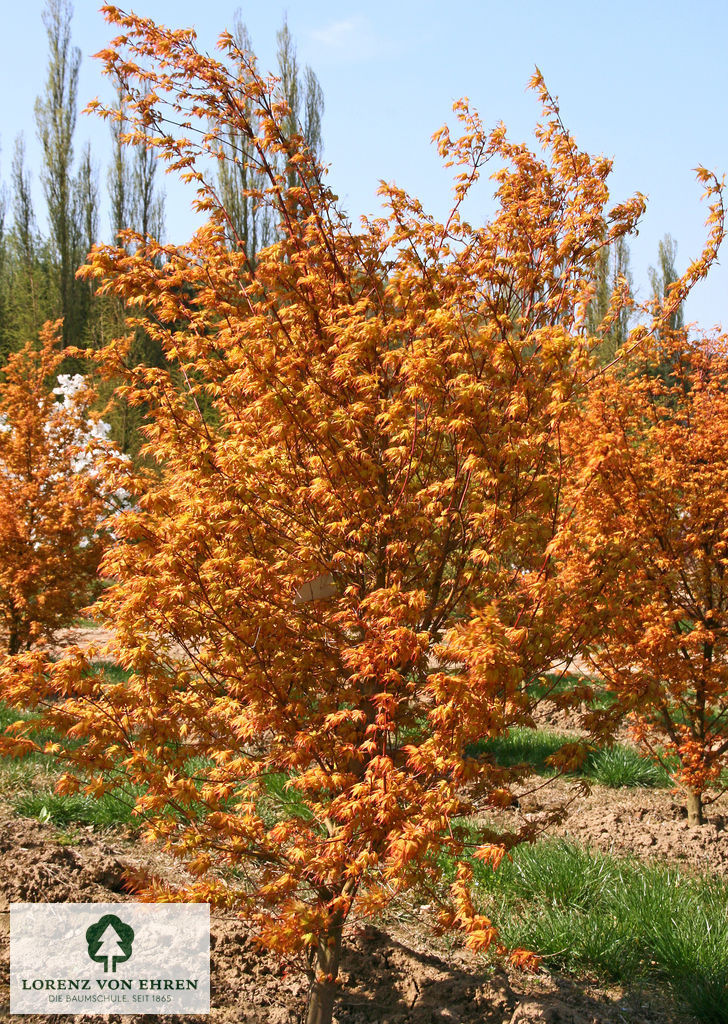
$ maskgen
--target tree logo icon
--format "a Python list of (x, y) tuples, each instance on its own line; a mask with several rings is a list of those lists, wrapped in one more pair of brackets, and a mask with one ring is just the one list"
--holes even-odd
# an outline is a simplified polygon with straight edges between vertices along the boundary
[(89, 927), (86, 932), (86, 939), (88, 947), (88, 954), (91, 960), (98, 963), (103, 963), (105, 972), (115, 972), (117, 963), (123, 963), (131, 957), (134, 932), (132, 928), (119, 919), (116, 915), (109, 914), (103, 916), (94, 924)]

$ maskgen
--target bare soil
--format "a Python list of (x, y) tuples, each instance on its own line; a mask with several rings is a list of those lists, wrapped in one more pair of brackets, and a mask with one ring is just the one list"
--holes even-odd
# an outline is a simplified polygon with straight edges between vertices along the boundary
[[(490, 969), (462, 950), (438, 945), (409, 916), (399, 922), (395, 917), (383, 929), (353, 924), (346, 941), (341, 994), (335, 1017), (336, 1024), (627, 1024), (683, 1024), (687, 1019), (671, 1007), (665, 993), (653, 990), (631, 990), (554, 977), (544, 972), (533, 976)], [(5, 809), (0, 815), (0, 1019), (9, 1021), (9, 902), (112, 902), (133, 899), (126, 890), (125, 871), (143, 868), (182, 881), (180, 869), (154, 849), (142, 847), (131, 837), (112, 833), (102, 837), (85, 828), (71, 847), (53, 826), (15, 817)], [(215, 1024), (298, 1024), (304, 1007), (307, 982), (302, 975), (286, 969), (256, 946), (246, 924), (231, 914), (212, 913), (212, 1010), (209, 1018), (192, 1015), (160, 1015), (159, 1023), (209, 1020)], [(107, 1022), (142, 1024), (144, 1015), (105, 1015)], [(63, 1015), (31, 1016), (27, 1021), (63, 1024)]]
[[(393, 914), (377, 928), (354, 921), (346, 938), (336, 1024), (687, 1024), (692, 1020), (674, 1008), (666, 992), (651, 988), (608, 987), (589, 979), (568, 979), (546, 973), (530, 974), (491, 968), (465, 951), (433, 938), (413, 908), (399, 916)], [(9, 902), (109, 902), (131, 900), (124, 872), (145, 870), (180, 884), (185, 878), (180, 867), (155, 848), (141, 847), (134, 835), (119, 829), (101, 835), (88, 828), (77, 829), (72, 843), (52, 825), (16, 817), (0, 803), (0, 1020), (9, 1020)], [(728, 818), (712, 813), (709, 825), (690, 829), (677, 799), (668, 791), (594, 788), (590, 795), (576, 796), (567, 822), (555, 832), (613, 853), (664, 859), (688, 868), (728, 874)], [(304, 975), (286, 968), (256, 945), (247, 925), (233, 915), (213, 912), (211, 930), (212, 1009), (209, 1018), (195, 1015), (159, 1015), (160, 1024), (183, 1021), (219, 1024), (299, 1024), (304, 1009), (307, 985)], [(507, 815), (532, 817), (561, 801), (571, 784), (558, 780), (523, 797)], [(112, 638), (104, 630), (85, 628), (67, 632), (61, 644), (103, 645)], [(121, 1024), (142, 1024), (148, 1015), (104, 1015), (103, 1020)], [(27, 1021), (63, 1024), (67, 1015), (27, 1016)], [(569, 724), (560, 720), (547, 723), (558, 728)]]
[[(707, 823), (698, 827), (689, 827), (686, 812), (679, 794), (665, 789), (624, 788), (614, 789), (594, 785), (589, 795), (577, 795), (565, 822), (550, 832), (600, 849), (604, 852), (666, 861), (696, 872), (708, 871), (713, 874), (728, 875), (728, 820), (725, 800), (706, 808)], [(562, 801), (574, 784), (555, 779), (547, 786), (521, 798), (513, 814), (531, 817)]]
[(65, 648), (76, 645), (85, 650), (92, 646), (97, 649), (103, 654), (104, 648), (114, 640), (114, 634), (109, 630), (101, 627), (90, 625), (74, 626), (58, 631), (53, 653), (59, 655)]

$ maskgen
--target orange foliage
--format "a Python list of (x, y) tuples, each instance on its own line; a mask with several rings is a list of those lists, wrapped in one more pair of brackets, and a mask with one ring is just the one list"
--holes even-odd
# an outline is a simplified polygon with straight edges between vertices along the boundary
[(662, 341), (663, 373), (656, 373), (644, 357), (626, 373), (605, 381), (594, 390), (573, 429), (575, 468), (572, 482), (575, 514), (566, 538), (575, 587), (594, 608), (593, 626), (601, 631), (591, 659), (618, 699), (608, 718), (613, 723), (629, 711), (637, 738), (653, 756), (674, 755), (680, 764), (673, 776), (686, 793), (691, 822), (700, 822), (702, 795), (728, 763), (728, 394), (728, 346), (724, 337), (689, 341), (682, 332)]
[(28, 649), (36, 642), (52, 640), (56, 630), (69, 623), (92, 598), (102, 546), (99, 522), (105, 512), (92, 462), (107, 448), (103, 437), (95, 436), (89, 420), (89, 405), (93, 397), (89, 388), (70, 381), (70, 393), (60, 402), (54, 391), (58, 371), (65, 354), (57, 345), (56, 327), (47, 326), (42, 333), (40, 348), (30, 344), (7, 360), (0, 389), (0, 636), (9, 655)]
[[(535, 829), (473, 835), (457, 822), (489, 802), (506, 803), (512, 773), (466, 756), (466, 745), (530, 718), (524, 682), (569, 651), (574, 639), (562, 627), (550, 551), (559, 523), (564, 471), (562, 422), (587, 361), (582, 321), (600, 249), (632, 228), (644, 205), (641, 195), (607, 214), (609, 161), (580, 153), (538, 75), (534, 82), (545, 110), (537, 131), (545, 156), (508, 140), (502, 125), (488, 133), (464, 101), (456, 105), (460, 134), (436, 133), (438, 151), (455, 173), (455, 203), (442, 224), (398, 187), (381, 185), (387, 214), (353, 231), (299, 137), (287, 138), (281, 128), (286, 111), (270, 81), (224, 35), (220, 62), (197, 52), (192, 32), (172, 32), (108, 6), (105, 13), (125, 33), (101, 57), (128, 88), (133, 140), (155, 146), (161, 158), (198, 187), (197, 205), (211, 218), (186, 247), (97, 248), (85, 273), (140, 314), (137, 321), (164, 349), (171, 369), (125, 369), (126, 340), (120, 338), (100, 355), (101, 372), (126, 375), (124, 395), (150, 409), (146, 453), (157, 469), (113, 477), (139, 500), (114, 524), (118, 542), (103, 561), (111, 585), (97, 611), (117, 632), (110, 653), (131, 673), (128, 682), (110, 684), (83, 674), (84, 657), (69, 655), (42, 682), (49, 695), (72, 697), (49, 711), (58, 729), (86, 741), (71, 755), (98, 791), (124, 777), (144, 787), (136, 803), (152, 838), (163, 839), (199, 878), (182, 895), (234, 905), (256, 922), (260, 940), (288, 958), (299, 952), (314, 968), (308, 1022), (330, 1020), (343, 926), (350, 914), (373, 914), (400, 894), (419, 890), (480, 950), (494, 941), (494, 926), (473, 909), (465, 857), (472, 847), (492, 862)], [(269, 207), (280, 226), (280, 238), (249, 267), (244, 252), (226, 249), (225, 212), (203, 174), (223, 128), (245, 133), (268, 184), (250, 198)], [(495, 161), (497, 213), (477, 229), (463, 220), (463, 204), (488, 161)], [(42, 683), (31, 671), (16, 675), (14, 699), (37, 700)], [(441, 882), (442, 853), (462, 862), (451, 890)], [(298, 175), (289, 189), (279, 154)], [(244, 95), (256, 108), (255, 126), (246, 121)]]

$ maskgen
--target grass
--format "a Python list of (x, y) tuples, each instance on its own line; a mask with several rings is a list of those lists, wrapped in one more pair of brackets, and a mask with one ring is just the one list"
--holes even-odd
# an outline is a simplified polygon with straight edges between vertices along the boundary
[(647, 758), (641, 756), (634, 748), (620, 744), (616, 744), (611, 747), (594, 750), (589, 753), (584, 768), (583, 774), (601, 785), (617, 788), (624, 786), (633, 787), (666, 787), (672, 785), (670, 777), (664, 768)]
[[(0, 794), (11, 797), (30, 790), (37, 785), (50, 785), (52, 780), (58, 773), (57, 769), (47, 756), (39, 752), (32, 752), (20, 757), (0, 757)], [(4, 731), (7, 726), (19, 720), (32, 721), (38, 717), (32, 713), (19, 711), (0, 702), (0, 732)], [(44, 742), (54, 738), (51, 730), (34, 730), (33, 739), (39, 742)]]
[(36, 818), (42, 822), (49, 822), (61, 827), (72, 825), (91, 825), (100, 829), (118, 825), (128, 824), (132, 820), (131, 813), (134, 803), (134, 792), (128, 787), (111, 793), (107, 793), (97, 798), (82, 793), (60, 795), (48, 789), (27, 793), (16, 799), (13, 805), (16, 812), (22, 816)]
[[(12, 795), (13, 806), (17, 813), (64, 827), (75, 824), (106, 828), (115, 825), (125, 825), (136, 820), (130, 817), (135, 795), (129, 787), (95, 798), (82, 794), (58, 795), (53, 790), (53, 782), (58, 773), (57, 764), (43, 754), (33, 753), (20, 758), (0, 758), (0, 791)], [(547, 775), (555, 773), (547, 760), (570, 738), (557, 731), (516, 727), (507, 734), (475, 745), (469, 753), (491, 756), (499, 765), (529, 764), (538, 774)], [(628, 747), (616, 745), (612, 748), (590, 751), (580, 773), (607, 786), (657, 786), (670, 784), (666, 773)], [(265, 821), (271, 823), (284, 815), (308, 817), (309, 813), (295, 790), (286, 787), (286, 776), (270, 776), (266, 781), (266, 795), (261, 799), (260, 809)], [(0, 730), (20, 718), (31, 721), (35, 716), (30, 713), (21, 713), (0, 703)], [(129, 674), (112, 663), (100, 663), (99, 667), (111, 682), (121, 682)], [(53, 734), (46, 730), (36, 732), (34, 738), (40, 741), (54, 739)], [(201, 761), (197, 768), (203, 776), (206, 764)], [(186, 768), (193, 775), (192, 764)]]
[[(51, 757), (40, 752), (34, 752), (23, 756), (0, 758), (0, 790), (10, 796), (13, 808), (18, 814), (62, 826), (73, 824), (93, 825), (100, 828), (129, 823), (133, 804), (132, 790), (124, 789), (95, 798), (82, 794), (57, 795), (53, 789), (53, 783), (60, 773), (60, 764)], [(19, 720), (32, 721), (38, 716), (25, 712), (20, 712), (0, 703), (0, 731), (9, 724)], [(41, 743), (58, 738), (51, 730), (35, 730), (31, 735), (35, 741)]]
[[(18, 721), (31, 722), (36, 720), (40, 717), (32, 712), (19, 710), (8, 705), (0, 701), (0, 731), (4, 731), (6, 727)], [(39, 741), (52, 738), (53, 734), (48, 730), (42, 730), (38, 729), (33, 731), (33, 738)]]
[[(555, 769), (548, 761), (566, 742), (573, 742), (574, 737), (554, 730), (514, 727), (505, 735), (471, 745), (467, 752), (473, 756), (488, 755), (498, 766), (529, 765), (538, 775), (547, 776), (555, 774)], [(641, 756), (635, 748), (621, 743), (614, 746), (590, 750), (577, 775), (609, 787), (666, 787), (672, 784), (668, 773), (649, 759)], [(586, 680), (582, 675), (551, 673), (532, 681), (528, 687), (531, 697), (542, 698), (570, 692), (576, 686), (591, 685), (593, 694), (589, 708), (607, 708), (614, 702), (614, 696), (603, 688), (598, 680)]]
[[(129, 823), (134, 800), (132, 788), (126, 787), (97, 799), (84, 794), (55, 794), (53, 785), (61, 770), (59, 762), (41, 752), (33, 752), (20, 757), (0, 757), (0, 792), (10, 798), (15, 812), (23, 816), (36, 818), (62, 827), (73, 824), (86, 825), (102, 828)], [(18, 720), (32, 722), (40, 716), (32, 712), (21, 711), (0, 701), (0, 732)], [(98, 668), (110, 682), (120, 682), (130, 675), (112, 662), (98, 662)], [(57, 735), (50, 729), (35, 729), (30, 737), (39, 744), (58, 739)]]
[(258, 810), (267, 826), (284, 817), (295, 817), (310, 820), (312, 816), (311, 812), (302, 800), (299, 792), (294, 788), (287, 786), (288, 776), (282, 773), (275, 773), (265, 777), (265, 794), (258, 804)]
[(126, 681), (132, 675), (131, 671), (123, 668), (116, 663), (111, 661), (96, 661), (93, 663), (96, 673), (103, 672), (107, 682), (114, 684)]
[[(514, 727), (507, 734), (474, 744), (467, 751), (472, 756), (488, 755), (497, 764), (504, 767), (520, 764), (528, 764), (539, 775), (548, 776), (556, 772), (547, 760), (558, 751), (564, 743), (573, 741), (573, 737), (553, 730), (522, 727)], [(596, 749), (589, 752), (578, 774), (606, 786), (614, 787), (631, 786), (657, 787), (670, 785), (670, 778), (664, 770), (639, 754), (634, 748), (619, 743), (611, 747)]]
[(530, 765), (539, 774), (550, 775), (556, 772), (548, 763), (547, 759), (558, 751), (569, 738), (563, 734), (552, 730), (521, 727), (513, 727), (506, 734), (476, 743), (468, 747), (467, 752), (471, 757), (486, 755), (501, 767), (524, 764)]
[(573, 974), (593, 973), (619, 983), (645, 979), (666, 983), (703, 1024), (728, 1024), (728, 883), (708, 876), (695, 877), (664, 866), (613, 857), (558, 839), (515, 849), (512, 862), (504, 861), (496, 872), (481, 862), (472, 863), (481, 907), (494, 920), (506, 945), (527, 948), (542, 956), (547, 967)]
[(590, 679), (574, 673), (548, 673), (528, 683), (527, 690), (532, 697), (542, 699), (565, 693), (570, 693), (576, 687), (590, 686), (592, 691), (592, 699), (588, 702), (588, 706), (593, 709), (610, 707), (615, 701), (614, 695), (605, 689), (603, 684), (597, 679)]
[[(495, 873), (479, 861), (472, 862), (480, 908), (494, 919), (507, 946), (528, 948), (542, 956), (545, 966), (574, 975), (594, 974), (620, 983), (643, 979), (669, 984), (676, 995), (703, 1024), (728, 1024), (728, 883), (706, 876), (696, 877), (663, 866), (609, 856), (559, 839), (517, 848)], [(135, 793), (131, 788), (95, 798), (82, 794), (60, 796), (52, 791), (52, 782), (59, 769), (45, 754), (31, 754), (19, 759), (0, 759), (0, 787), (13, 786), (15, 811), (65, 829), (60, 839), (72, 843), (74, 824), (105, 828), (130, 822)], [(481, 744), (473, 752), (488, 755), (501, 765), (528, 764), (543, 775), (554, 771), (547, 761), (570, 737), (558, 731), (520, 728)], [(609, 786), (667, 785), (667, 775), (628, 746), (616, 745), (590, 751), (581, 773)], [(296, 791), (286, 787), (286, 775), (269, 776), (260, 809), (265, 819), (307, 813)], [(32, 721), (33, 714), (23, 714), (0, 704), (0, 729), (19, 718)], [(121, 681), (127, 674), (113, 664), (100, 665), (110, 681)], [(204, 775), (208, 763), (201, 759), (185, 766)], [(444, 863), (445, 872), (452, 877), (454, 865)], [(50, 740), (52, 734), (39, 732), (36, 738)]]
[[(97, 828), (106, 828), (116, 825), (132, 824), (140, 819), (132, 817), (132, 809), (139, 790), (135, 787), (125, 786), (96, 798), (81, 793), (62, 795), (57, 794), (50, 787), (30, 789), (14, 800), (13, 807), (18, 814), (62, 827), (73, 825), (92, 825)], [(283, 774), (273, 774), (265, 779), (265, 791), (258, 804), (258, 809), (266, 825), (270, 826), (283, 817), (298, 817), (308, 820), (312, 816), (295, 789), (287, 787), (288, 777)], [(185, 766), (186, 774), (203, 776), (211, 763), (203, 758), (192, 758)]]
[(73, 624), (73, 628), (80, 629), (93, 629), (99, 627), (99, 623), (92, 618), (81, 616), (74, 620)]

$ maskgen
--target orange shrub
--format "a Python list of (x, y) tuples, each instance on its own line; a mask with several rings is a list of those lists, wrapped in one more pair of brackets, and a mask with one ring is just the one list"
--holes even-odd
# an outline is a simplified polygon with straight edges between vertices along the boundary
[[(632, 228), (644, 205), (640, 196), (607, 214), (609, 161), (579, 152), (538, 75), (533, 82), (545, 106), (538, 132), (546, 157), (508, 140), (502, 125), (488, 133), (464, 101), (456, 105), (461, 135), (437, 132), (438, 152), (455, 171), (454, 202), (442, 223), (398, 187), (381, 186), (387, 214), (354, 232), (300, 138), (285, 135), (286, 105), (228, 35), (220, 41), (228, 61), (201, 56), (190, 31), (172, 32), (110, 7), (105, 12), (125, 33), (101, 56), (128, 89), (133, 140), (150, 146), (198, 187), (198, 204), (211, 218), (186, 247), (97, 248), (85, 273), (141, 314), (136, 322), (164, 349), (169, 369), (126, 369), (123, 338), (100, 354), (102, 371), (126, 374), (124, 396), (149, 408), (146, 453), (157, 468), (124, 475), (123, 486), (140, 498), (114, 525), (119, 540), (103, 563), (113, 583), (97, 607), (118, 636), (110, 651), (131, 677), (115, 685), (84, 674), (87, 660), (75, 652), (45, 674), (17, 671), (14, 693), (17, 702), (71, 695), (49, 713), (58, 730), (86, 740), (72, 755), (96, 794), (123, 778), (144, 787), (136, 811), (199, 880), (181, 895), (235, 906), (255, 923), (261, 943), (303, 963), (312, 978), (307, 1024), (331, 1021), (344, 927), (350, 915), (374, 914), (400, 895), (418, 892), (439, 909), (438, 924), (462, 929), (471, 948), (487, 949), (496, 931), (472, 904), (469, 854), (497, 863), (504, 850), (535, 834), (535, 823), (509, 829), (462, 827), (462, 818), (509, 801), (508, 786), (520, 774), (467, 756), (467, 745), (530, 718), (525, 681), (570, 650), (572, 636), (562, 629), (549, 549), (558, 528), (565, 466), (561, 432), (587, 352), (582, 319), (600, 249)], [(249, 266), (244, 251), (226, 247), (226, 212), (203, 175), (223, 129), (244, 134), (268, 185), (248, 197), (269, 207), (280, 226), (279, 240)], [(464, 204), (488, 160), (496, 162), (496, 213), (487, 225), (474, 229), (462, 218)], [(443, 853), (459, 864), (451, 886), (442, 881)]]
[(51, 642), (57, 629), (70, 623), (92, 598), (104, 539), (99, 523), (105, 513), (95, 463), (108, 446), (103, 430), (89, 419), (89, 408), (93, 395), (80, 377), (56, 377), (65, 354), (57, 344), (56, 328), (49, 326), (42, 333), (40, 348), (30, 343), (8, 359), (0, 386), (0, 636), (8, 654), (15, 654), (41, 641)]
[(591, 658), (617, 699), (609, 717), (614, 722), (629, 712), (636, 736), (645, 749), (668, 766), (672, 754), (680, 766), (673, 774), (685, 794), (690, 823), (700, 824), (705, 790), (728, 764), (728, 380), (728, 348), (725, 338), (691, 339), (681, 332), (662, 345), (661, 358), (671, 371), (658, 376), (643, 357), (628, 372), (605, 381), (594, 390), (571, 432), (575, 458), (570, 490), (575, 512), (565, 538), (575, 591), (592, 606), (595, 624), (601, 626)]

